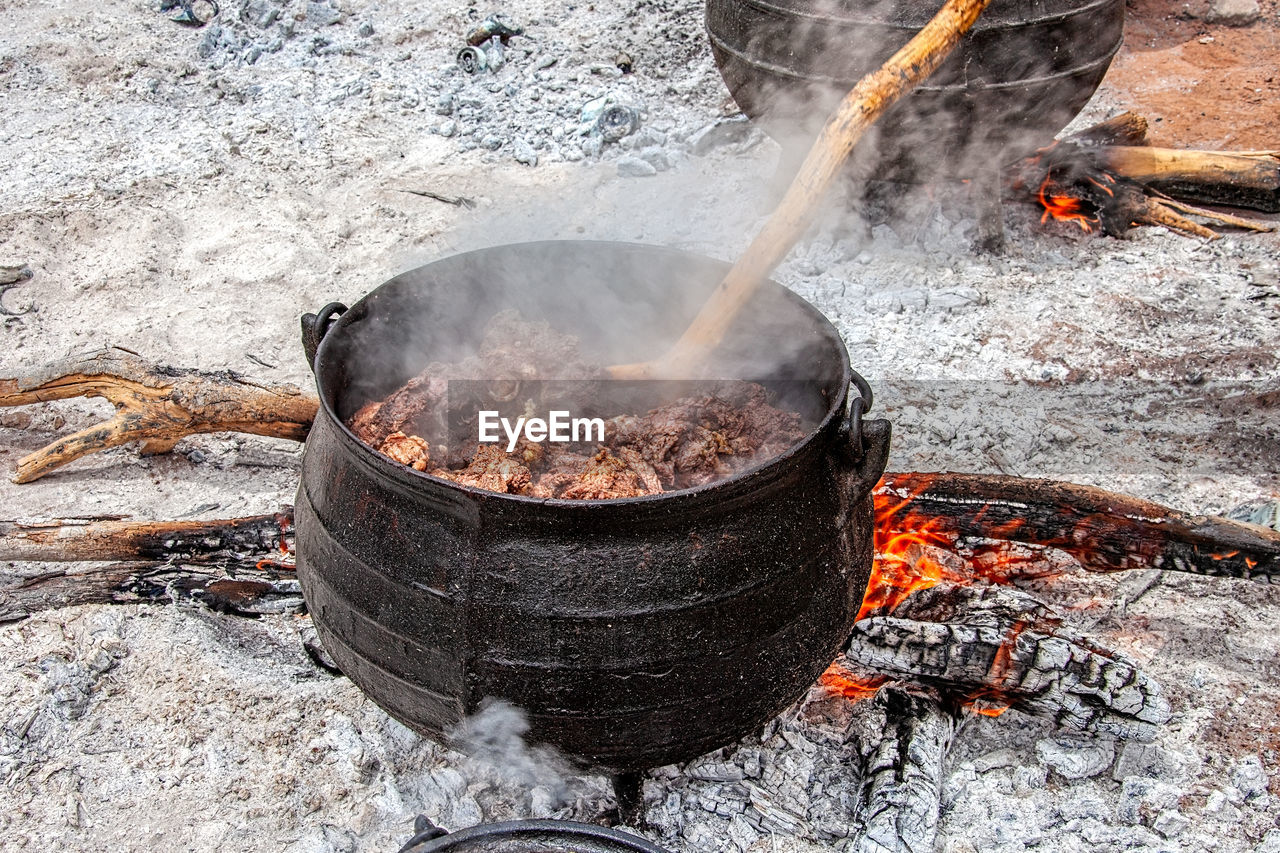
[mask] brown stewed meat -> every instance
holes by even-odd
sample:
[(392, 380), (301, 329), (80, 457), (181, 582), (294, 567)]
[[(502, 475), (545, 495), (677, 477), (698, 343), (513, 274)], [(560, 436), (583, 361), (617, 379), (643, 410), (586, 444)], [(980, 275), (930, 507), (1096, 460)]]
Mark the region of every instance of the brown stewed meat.
[(543, 442), (521, 436), (508, 453), (508, 436), (495, 443), (480, 442), (471, 420), (466, 439), (450, 438), (447, 405), (452, 380), (478, 380), (467, 385), (477, 408), (502, 407), (514, 413), (539, 411), (539, 378), (571, 379), (579, 401), (600, 388), (601, 371), (582, 358), (577, 340), (542, 323), (530, 322), (507, 310), (493, 317), (477, 353), (454, 364), (434, 363), (382, 400), (365, 403), (347, 423), (358, 437), (398, 463), (465, 485), (498, 492), (544, 498), (587, 500), (633, 497), (704, 485), (766, 462), (800, 441), (805, 433), (799, 414), (774, 407), (764, 386), (744, 381), (715, 382), (642, 414), (616, 414), (604, 421), (603, 441)]

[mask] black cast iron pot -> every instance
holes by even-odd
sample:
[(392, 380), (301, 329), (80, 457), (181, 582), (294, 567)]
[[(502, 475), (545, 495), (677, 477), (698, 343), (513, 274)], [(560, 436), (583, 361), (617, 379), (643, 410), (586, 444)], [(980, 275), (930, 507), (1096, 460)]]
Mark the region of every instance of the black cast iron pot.
[(448, 360), (475, 343), (493, 312), (508, 307), (579, 336), (585, 350), (606, 364), (639, 360), (663, 351), (685, 326), (728, 265), (691, 254), (648, 246), (592, 242), (546, 242), (503, 246), (450, 257), (396, 276), (339, 315), (340, 305), (303, 319), (304, 338), (322, 402), (306, 446), (296, 511), (298, 576), (322, 641), (343, 671), (392, 717), (438, 738), (490, 696), (505, 699), (527, 711), (532, 737), (605, 770), (633, 770), (689, 759), (750, 733), (801, 696), (836, 655), (855, 618), (870, 574), (873, 528), (871, 490), (885, 468), (889, 423), (861, 420), (869, 389), (848, 406), (852, 374), (844, 346), (832, 326), (809, 304), (773, 282), (762, 288), (719, 351), (721, 370), (761, 379), (814, 426), (789, 452), (755, 469), (703, 487), (638, 498), (597, 501), (543, 500), (466, 488), (397, 464), (361, 443), (343, 423), (365, 401), (382, 398), (433, 359)]

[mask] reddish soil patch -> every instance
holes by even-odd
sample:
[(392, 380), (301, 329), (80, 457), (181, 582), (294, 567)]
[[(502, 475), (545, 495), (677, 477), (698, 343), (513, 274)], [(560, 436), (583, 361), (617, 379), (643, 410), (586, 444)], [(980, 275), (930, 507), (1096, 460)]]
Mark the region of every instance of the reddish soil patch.
[(1225, 149), (1280, 149), (1280, 4), (1275, 0), (1262, 0), (1262, 18), (1249, 27), (1235, 28), (1204, 22), (1209, 0), (1129, 0), (1124, 45), (1104, 83), (1115, 92), (1120, 103), (1151, 120), (1151, 143), (1170, 147)]

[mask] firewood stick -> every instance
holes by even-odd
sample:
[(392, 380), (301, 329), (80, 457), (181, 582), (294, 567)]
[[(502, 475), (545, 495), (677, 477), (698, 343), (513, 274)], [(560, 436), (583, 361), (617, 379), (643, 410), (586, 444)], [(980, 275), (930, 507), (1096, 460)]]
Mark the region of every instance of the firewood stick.
[(1202, 208), (1169, 198), (1157, 198), (1160, 205), (1173, 210), (1198, 216), (1229, 226), (1263, 233), (1275, 231), (1275, 226), (1271, 224)]
[[(1154, 565), (1203, 574), (1239, 577), (1269, 577), (1280, 574), (1280, 533), (1226, 519), (1187, 515), (1143, 500), (1072, 484), (989, 475), (892, 473), (887, 473), (877, 493), (880, 499), (911, 497), (898, 511), (919, 513), (959, 535), (1041, 544), (1066, 550), (1093, 570), (1110, 571)], [(185, 541), (198, 542), (200, 534), (176, 532), (171, 540), (158, 535), (174, 522), (100, 522), (86, 526), (73, 535), (41, 536), (39, 531), (20, 531), (0, 525), (0, 559), (63, 560), (67, 559), (136, 560), (144, 557), (141, 548), (162, 541), (174, 544), (163, 556), (184, 553)], [(60, 441), (26, 459), (17, 481), (26, 483), (68, 460), (122, 442), (84, 442), (74, 455), (53, 456), (49, 451), (62, 446)], [(289, 437), (303, 439), (318, 401), (300, 394), (283, 399), (295, 408), (296, 420), (287, 423)], [(38, 383), (46, 390), (25, 393), (21, 400), (62, 398), (95, 391), (98, 386), (88, 383)], [(209, 399), (222, 384), (220, 378), (211, 385), (200, 374), (183, 373), (184, 398)], [(107, 387), (129, 387), (128, 381), (99, 371), (93, 378)], [(242, 423), (206, 420), (195, 428), (236, 430)], [(190, 422), (165, 424), (174, 437), (194, 430)], [(287, 435), (271, 426), (283, 422), (275, 418), (268, 429), (248, 429), (256, 434)], [(4, 395), (0, 380), (0, 403), (18, 405), (15, 394)], [(33, 456), (42, 458), (38, 472), (30, 477)], [(191, 522), (191, 531), (212, 522)], [(1089, 536), (1078, 540), (1080, 530), (1089, 530)], [(149, 375), (159, 369), (141, 365)], [(247, 520), (229, 520), (225, 524), (241, 524)], [(63, 375), (54, 367), (47, 374)]]
[[(272, 568), (256, 572), (254, 566), (235, 563), (229, 566), (201, 565), (197, 567), (132, 561), (102, 566), (74, 567), (26, 576), (0, 571), (0, 623), (18, 621), (43, 610), (89, 604), (126, 604), (170, 601), (176, 598), (196, 598), (214, 609), (245, 615), (275, 612), (298, 612), (303, 606), (295, 579), (279, 580)], [(229, 571), (237, 577), (226, 576)]]
[(1232, 205), (1272, 213), (1280, 212), (1280, 152), (1227, 152), (1171, 149), (1140, 146), (1105, 146), (1094, 151), (1093, 155), (1102, 168), (1152, 187), (1169, 196), (1203, 203)]
[[(889, 537), (927, 525), (930, 530), (960, 538), (1026, 543), (1065, 551), (1090, 570), (1109, 572), (1153, 567), (1216, 576), (1268, 579), (1280, 573), (1280, 532), (1219, 517), (1190, 515), (1133, 497), (1068, 483), (994, 475), (905, 473), (887, 473), (876, 491), (876, 504), (896, 507), (892, 513), (881, 516), (880, 535)], [(293, 512), (287, 506), (281, 513), (212, 521), (125, 521), (117, 519), (58, 520), (40, 524), (0, 523), (0, 561), (62, 562), (121, 560), (150, 567), (171, 562), (248, 565), (279, 551), (281, 540), (288, 541)]]
[(1123, 113), (1105, 120), (1067, 137), (1067, 141), (1083, 146), (1124, 145), (1136, 146), (1145, 144), (1149, 126), (1146, 118), (1131, 111)]
[(297, 609), (300, 605), (292, 580), (282, 584), (274, 579), (282, 572), (291, 579), (290, 567), (274, 559), (292, 548), (292, 507), (284, 507), (280, 513), (209, 521), (125, 521), (117, 519), (65, 519), (38, 524), (0, 523), (0, 561), (66, 563), (121, 560), (108, 566), (72, 567), (44, 571), (34, 575), (0, 570), (0, 623), (17, 620), (45, 609), (83, 604), (130, 603), (170, 599), (177, 594), (198, 598), (215, 609), (249, 614)]
[(672, 349), (655, 361), (611, 366), (608, 373), (618, 379), (683, 378), (704, 359), (708, 352), (718, 346), (741, 309), (809, 227), (820, 200), (864, 133), (889, 107), (939, 67), (991, 0), (948, 0), (932, 20), (878, 70), (861, 79), (845, 97), (822, 130), (776, 211), (712, 294)]
[(208, 521), (128, 521), (116, 519), (61, 519), (34, 524), (0, 521), (0, 561), (74, 562), (79, 561), (152, 561), (160, 563), (178, 560), (188, 563), (223, 562), (232, 557), (256, 560), (264, 553), (288, 548), (291, 537), (292, 507), (286, 507), (281, 513)]
[(157, 368), (127, 350), (112, 347), (82, 357), (60, 361), (30, 375), (0, 380), (0, 406), (15, 406), (79, 396), (107, 398), (118, 411), (112, 419), (62, 438), (20, 460), (14, 482), (25, 483), (38, 479), (57, 467), (89, 453), (141, 440), (143, 453), (167, 453), (181, 437), (198, 433), (230, 431), (301, 440), (308, 430), (319, 403), (292, 385), (260, 386), (233, 374)]
[(1214, 516), (1188, 514), (1134, 497), (1064, 482), (996, 475), (941, 473), (887, 473), (876, 490), (876, 501), (889, 501), (898, 507), (887, 524), (897, 530), (926, 519), (937, 531), (963, 537), (1022, 542), (1065, 550), (1088, 570), (1104, 572), (1153, 567), (1206, 575), (1268, 580), (1280, 575), (1280, 531)]
[(1221, 235), (1210, 229), (1180, 215), (1157, 199), (1147, 198), (1142, 205), (1129, 212), (1135, 224), (1161, 226), (1180, 234), (1211, 240), (1221, 239)]

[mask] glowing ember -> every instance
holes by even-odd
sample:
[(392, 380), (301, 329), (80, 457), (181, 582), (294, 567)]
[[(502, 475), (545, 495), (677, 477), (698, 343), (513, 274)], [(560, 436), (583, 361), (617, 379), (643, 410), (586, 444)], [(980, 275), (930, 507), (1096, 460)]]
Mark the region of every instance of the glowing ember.
[(819, 684), (829, 692), (855, 702), (874, 696), (889, 679), (884, 676), (876, 676), (860, 677), (850, 672), (837, 663), (833, 663), (819, 678)]
[(1008, 704), (991, 700), (986, 698), (976, 698), (966, 703), (964, 707), (971, 712), (985, 716), (992, 717), (999, 717), (1011, 707)]
[(287, 535), (290, 524), (291, 516), (285, 513), (276, 513), (275, 519), (280, 531), (278, 543), (281, 559), (275, 560), (268, 558), (257, 561), (256, 568), (261, 571), (276, 570), (295, 571), (297, 566), (290, 559), (291, 553), (288, 542)]

